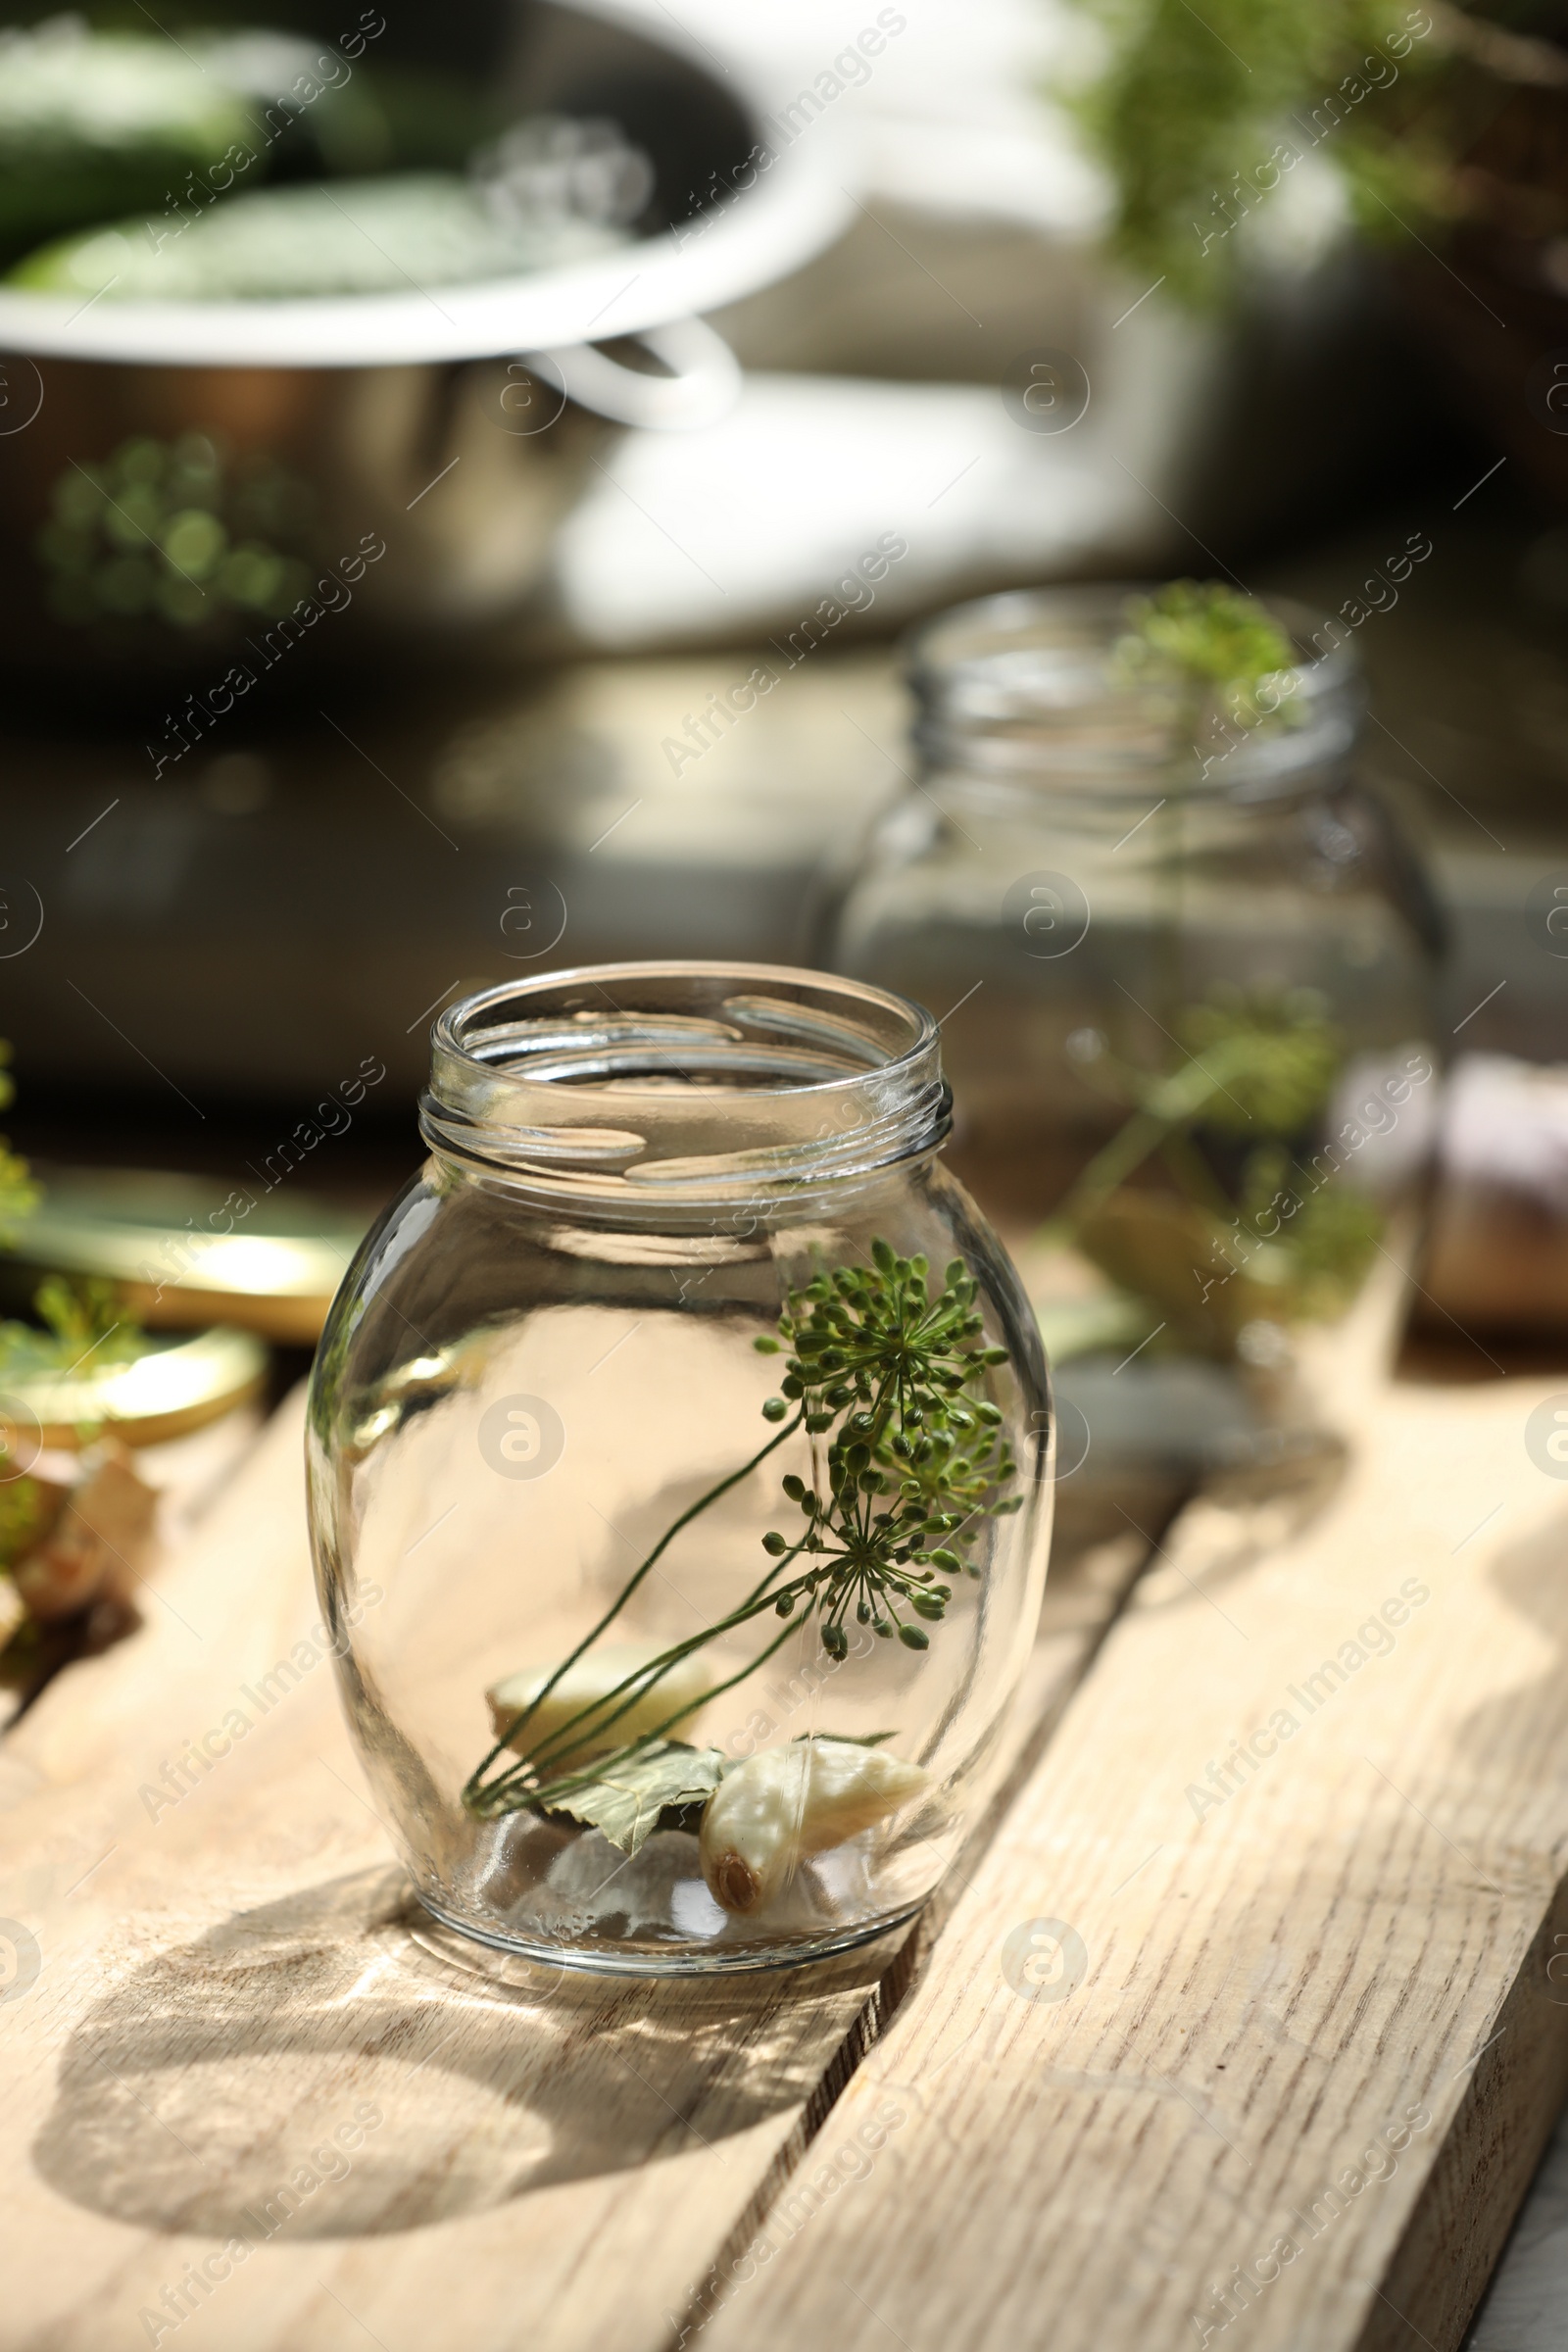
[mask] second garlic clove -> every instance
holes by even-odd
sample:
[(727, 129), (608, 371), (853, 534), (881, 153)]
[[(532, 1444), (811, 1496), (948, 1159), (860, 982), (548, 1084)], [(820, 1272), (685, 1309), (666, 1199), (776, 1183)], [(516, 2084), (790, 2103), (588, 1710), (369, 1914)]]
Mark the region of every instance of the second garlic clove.
[[(521, 1756), (538, 1752), (585, 1709), (609, 1697), (618, 1685), (662, 1654), (649, 1645), (611, 1643), (589, 1651), (575, 1661), (514, 1733), (511, 1730), (557, 1670), (550, 1665), (526, 1668), (490, 1687), (486, 1693), (496, 1738)], [(575, 1733), (549, 1748), (548, 1769), (574, 1765), (624, 1745), (664, 1724), (677, 1737), (681, 1721), (699, 1707), (712, 1687), (710, 1672), (694, 1656), (672, 1665), (643, 1693), (615, 1698)]]
[(927, 1772), (882, 1750), (847, 1740), (811, 1739), (757, 1754), (729, 1771), (706, 1808), (701, 1828), (701, 1855), (705, 1879), (715, 1900), (728, 1912), (748, 1914), (760, 1910), (787, 1882), (800, 1861), (832, 1848), (892, 1815), (930, 1786)]

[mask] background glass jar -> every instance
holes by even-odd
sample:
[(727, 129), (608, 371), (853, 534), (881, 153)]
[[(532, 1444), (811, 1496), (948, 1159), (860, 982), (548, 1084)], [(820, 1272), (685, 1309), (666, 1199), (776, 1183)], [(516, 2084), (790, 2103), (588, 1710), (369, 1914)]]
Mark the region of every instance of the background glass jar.
[(856, 983), (768, 967), (654, 964), (552, 975), (472, 997), (440, 1016), (422, 1122), (431, 1158), (367, 1240), (328, 1319), (313, 1383), (309, 1437), (313, 1535), (324, 1606), (349, 1645), (339, 1667), (349, 1714), (381, 1807), (425, 1905), (451, 1928), (530, 1957), (647, 1974), (768, 1965), (843, 1948), (906, 1917), (938, 1880), (986, 1779), (1034, 1631), (1050, 1529), (1050, 1412), (1039, 1338), (1010, 1266), (964, 1194), (936, 1161), (950, 1116), (935, 1025), (919, 1008)]
[[(1285, 663), (1250, 696), (1229, 698), (1138, 654), (1136, 592), (1097, 587), (996, 597), (943, 614), (911, 642), (921, 779), (883, 815), (838, 891), (823, 960), (930, 1004), (941, 1018), (963, 1155), (984, 1160), (990, 1197), (1023, 1219), (1049, 1219), (1029, 1279), (1055, 1353), (1155, 1342), (1150, 1375), (1171, 1349), (1250, 1367), (1254, 1391), (1311, 1352), (1301, 1336), (1348, 1312), (1384, 1250), (1426, 1153), (1437, 1091), (1430, 996), (1439, 934), (1431, 901), (1386, 811), (1348, 772), (1364, 698), (1354, 656), (1328, 623), (1282, 602), (1262, 608), (1283, 632)], [(1200, 1387), (1199, 1435), (1209, 1428), (1213, 1390)]]

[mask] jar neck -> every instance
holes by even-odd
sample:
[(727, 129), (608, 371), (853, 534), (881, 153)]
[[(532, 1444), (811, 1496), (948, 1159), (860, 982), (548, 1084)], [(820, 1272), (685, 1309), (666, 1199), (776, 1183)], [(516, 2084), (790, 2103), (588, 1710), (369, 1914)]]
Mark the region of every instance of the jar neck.
[(1313, 727), (1310, 736), (1278, 735), (1253, 740), (1218, 725), (1194, 744), (1136, 760), (1103, 756), (1089, 742), (1054, 741), (1048, 745), (936, 718), (923, 718), (914, 731), (923, 773), (993, 798), (1046, 803), (1082, 811), (1102, 810), (1107, 817), (1147, 808), (1152, 799), (1211, 810), (1282, 807), (1332, 791), (1348, 780), (1355, 732), (1353, 711)]
[(798, 1216), (805, 1200), (936, 1152), (951, 1126), (951, 1096), (941, 1074), (938, 1027), (920, 1007), (872, 987), (784, 967), (666, 962), (592, 967), (505, 984), (460, 1002), (441, 1015), (432, 1032), (432, 1078), (420, 1105), (421, 1130), (437, 1156), (560, 1208), (594, 1209), (629, 1223), (749, 1207)]
[(1345, 758), (1258, 777), (1211, 769), (1206, 777), (1189, 769), (1112, 769), (1089, 774), (998, 765), (966, 757), (962, 745), (944, 743), (938, 757), (928, 754), (919, 770), (927, 808), (933, 801), (956, 815), (1118, 840), (1138, 825), (1140, 838), (1153, 816), (1166, 831), (1176, 823), (1188, 842), (1236, 838), (1290, 818), (1300, 809), (1349, 787), (1354, 766)]
[(929, 772), (972, 777), (1018, 790), (1135, 808), (1158, 798), (1242, 805), (1291, 799), (1332, 788), (1353, 745), (1364, 709), (1364, 685), (1352, 650), (1312, 625), (1317, 616), (1276, 599), (1267, 608), (1293, 657), (1289, 665), (1234, 691), (1128, 662), (1125, 631), (1135, 593), (1129, 589), (1084, 588), (1005, 595), (953, 610), (917, 632), (907, 646), (907, 675), (917, 703), (916, 742)]

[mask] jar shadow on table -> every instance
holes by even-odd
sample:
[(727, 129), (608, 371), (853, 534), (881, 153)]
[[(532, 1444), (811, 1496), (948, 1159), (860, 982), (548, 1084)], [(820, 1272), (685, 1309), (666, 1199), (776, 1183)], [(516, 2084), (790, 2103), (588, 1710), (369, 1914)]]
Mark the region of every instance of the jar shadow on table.
[(409, 2230), (494, 2207), (550, 2185), (620, 2172), (719, 2142), (808, 2099), (900, 1937), (766, 1979), (632, 1982), (549, 1969), (493, 1954), (502, 1975), (445, 1958), (399, 1871), (373, 1870), (327, 1882), (232, 1919), (149, 1963), (107, 1994), (73, 2034), (62, 2060), (56, 2101), (32, 2147), (38, 2172), (72, 2201), (136, 2227), (251, 2241), (355, 2237)]

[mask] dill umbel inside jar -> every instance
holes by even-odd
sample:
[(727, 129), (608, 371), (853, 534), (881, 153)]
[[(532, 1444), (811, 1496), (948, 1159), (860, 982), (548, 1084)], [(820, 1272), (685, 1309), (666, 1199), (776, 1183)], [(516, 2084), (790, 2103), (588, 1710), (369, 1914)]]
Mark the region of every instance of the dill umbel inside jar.
[[(850, 1621), (922, 1651), (952, 1599), (951, 1577), (981, 1572), (963, 1556), (985, 1520), (1017, 1511), (1016, 1465), (997, 1406), (972, 1392), (1007, 1350), (985, 1346), (974, 1279), (956, 1258), (937, 1288), (923, 1255), (902, 1258), (879, 1237), (868, 1268), (837, 1267), (791, 1296), (777, 1334), (755, 1341), (759, 1352), (785, 1354), (781, 1392), (761, 1408), (776, 1434), (671, 1523), (578, 1646), (553, 1669), (525, 1671), (489, 1690), (497, 1737), (464, 1788), (464, 1804), (481, 1819), (522, 1810), (570, 1815), (633, 1855), (659, 1826), (688, 1826), (697, 1807), (708, 1886), (725, 1909), (753, 1911), (788, 1857), (822, 1850), (898, 1809), (926, 1785), (922, 1770), (879, 1750), (894, 1732), (859, 1740), (820, 1732), (823, 1754), (791, 1764), (776, 1751), (736, 1764), (717, 1747), (697, 1748), (673, 1736), (695, 1709), (746, 1680), (813, 1620), (828, 1658), (848, 1657)], [(632, 1660), (623, 1645), (595, 1650), (679, 1532), (803, 1430), (826, 1445), (823, 1494), (787, 1473), (780, 1490), (804, 1522), (789, 1534), (769, 1530), (760, 1547), (771, 1563), (725, 1617), (660, 1652)], [(704, 1671), (703, 1652), (754, 1621), (769, 1635), (744, 1666), (715, 1682)]]

